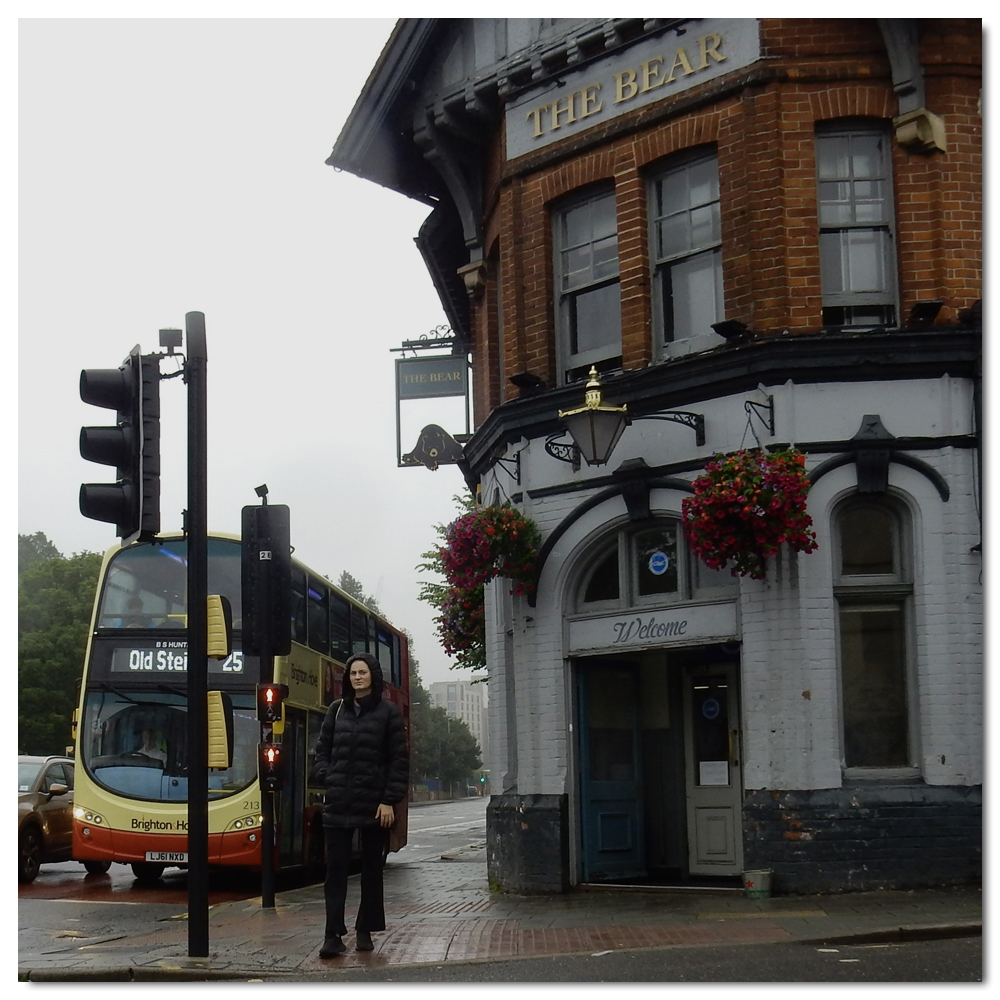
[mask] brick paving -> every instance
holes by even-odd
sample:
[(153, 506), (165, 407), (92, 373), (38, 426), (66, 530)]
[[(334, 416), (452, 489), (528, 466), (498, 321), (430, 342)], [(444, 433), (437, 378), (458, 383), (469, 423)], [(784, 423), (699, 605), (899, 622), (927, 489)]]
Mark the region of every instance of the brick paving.
[[(440, 862), (390, 863), (385, 872), (387, 931), (373, 934), (374, 952), (353, 951), (353, 934), (347, 935), (348, 953), (334, 960), (319, 960), (324, 913), (321, 884), (279, 893), (274, 910), (263, 910), (258, 899), (222, 902), (210, 909), (208, 958), (187, 958), (187, 923), (183, 920), (162, 920), (142, 926), (143, 908), (136, 908), (136, 933), (93, 938), (65, 931), (22, 937), (19, 964), (20, 978), (79, 980), (90, 978), (284, 978), (349, 968), (451, 963), (659, 948), (776, 943), (944, 927), (944, 933), (967, 933), (981, 923), (981, 894), (978, 888), (750, 900), (740, 891), (581, 891), (551, 897), (521, 897), (489, 892), (484, 851), (480, 845)], [(348, 927), (356, 914), (358, 884), (351, 879), (347, 911)]]

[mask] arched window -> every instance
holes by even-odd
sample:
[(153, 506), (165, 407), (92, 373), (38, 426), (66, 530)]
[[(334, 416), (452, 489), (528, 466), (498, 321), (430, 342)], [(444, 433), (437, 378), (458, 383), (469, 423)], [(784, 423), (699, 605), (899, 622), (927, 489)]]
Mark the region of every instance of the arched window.
[(738, 589), (738, 583), (728, 571), (711, 571), (689, 552), (680, 522), (676, 519), (664, 518), (638, 526), (631, 525), (621, 530), (602, 547), (597, 549), (581, 574), (577, 602), (580, 611), (596, 611), (602, 608), (632, 607), (644, 605), (660, 605), (709, 596), (719, 596), (720, 591)]
[(846, 768), (909, 768), (914, 765), (913, 700), (910, 672), (909, 609), (913, 591), (908, 514), (898, 505), (885, 501), (857, 499), (840, 506), (835, 515), (835, 594), (837, 599), (844, 759)]

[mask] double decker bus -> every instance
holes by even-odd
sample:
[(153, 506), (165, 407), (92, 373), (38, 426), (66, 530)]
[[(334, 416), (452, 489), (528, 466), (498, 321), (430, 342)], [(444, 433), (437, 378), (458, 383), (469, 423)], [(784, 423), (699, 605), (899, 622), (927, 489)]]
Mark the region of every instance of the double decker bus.
[[(179, 533), (108, 550), (100, 572), (75, 724), (76, 773), (72, 855), (77, 861), (128, 863), (139, 881), (157, 880), (167, 866), (183, 867), (187, 860), (187, 542)], [(399, 705), (409, 734), (408, 643), (405, 635), (310, 569), (292, 559), (292, 647), (289, 655), (275, 658), (273, 681), (288, 685), (282, 736), (286, 783), (275, 802), (275, 870), (322, 864), (324, 842), (321, 819), (325, 791), (310, 779), (311, 749), (315, 746), (327, 706), (340, 695), (345, 662), (353, 653), (370, 652), (380, 660), (386, 684), (383, 695)], [(233, 618), (233, 650), (226, 660), (208, 660), (208, 689), (225, 692), (232, 707), (233, 754), (228, 769), (209, 769), (209, 865), (256, 867), (261, 864), (261, 791), (258, 779), (257, 748), (261, 735), (256, 713), (256, 684), (261, 678), (258, 658), (241, 651), (241, 539), (217, 534), (208, 537), (208, 593), (229, 597)], [(402, 801), (388, 841), (388, 851), (397, 851), (407, 843), (407, 801)]]

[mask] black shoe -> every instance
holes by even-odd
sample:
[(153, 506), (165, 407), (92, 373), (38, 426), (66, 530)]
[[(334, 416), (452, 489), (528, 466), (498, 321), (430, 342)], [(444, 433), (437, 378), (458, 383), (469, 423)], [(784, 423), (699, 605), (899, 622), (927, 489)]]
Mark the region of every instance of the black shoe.
[(356, 950), (361, 951), (374, 951), (374, 945), (370, 933), (367, 931), (358, 930), (357, 937)]
[(346, 952), (347, 949), (340, 936), (331, 936), (326, 938), (319, 952), (320, 959), (326, 959), (342, 955)]

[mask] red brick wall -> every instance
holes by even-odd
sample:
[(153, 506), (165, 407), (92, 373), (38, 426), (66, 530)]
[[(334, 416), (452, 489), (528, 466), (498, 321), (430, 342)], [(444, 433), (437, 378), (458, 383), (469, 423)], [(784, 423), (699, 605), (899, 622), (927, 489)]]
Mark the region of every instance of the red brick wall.
[[(618, 131), (581, 150), (579, 141), (552, 146), (552, 163), (519, 172), (502, 164), (499, 141), (487, 169), (487, 232), (495, 233), (499, 252), (499, 275), (504, 345), (503, 372), (494, 352), (480, 342), (476, 360), (476, 423), (503, 400), (517, 395), (506, 376), (528, 370), (552, 385), (557, 384), (551, 210), (559, 198), (596, 182), (614, 183), (617, 198), (624, 365), (627, 371), (648, 365), (653, 358), (651, 293), (645, 182), (651, 168), (672, 153), (714, 143), (719, 159), (726, 317), (745, 322), (757, 333), (808, 331), (821, 327), (821, 305), (814, 149), (816, 124), (841, 117), (866, 117), (884, 121), (888, 135), (898, 107), (882, 37), (876, 20), (764, 19), (761, 24), (762, 45), (773, 78), (751, 81), (737, 91), (672, 118), (667, 101), (652, 114), (648, 109), (616, 122)], [(946, 121), (948, 152), (918, 155), (892, 143), (901, 318), (916, 301), (941, 298), (947, 303), (941, 319), (948, 322), (981, 295), (981, 121), (978, 104), (981, 82), (981, 34), (978, 20), (922, 21), (922, 55), (926, 77), (926, 107)], [(477, 339), (496, 338), (496, 324), (484, 317), (495, 308), (495, 290), (475, 306)]]

